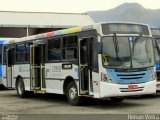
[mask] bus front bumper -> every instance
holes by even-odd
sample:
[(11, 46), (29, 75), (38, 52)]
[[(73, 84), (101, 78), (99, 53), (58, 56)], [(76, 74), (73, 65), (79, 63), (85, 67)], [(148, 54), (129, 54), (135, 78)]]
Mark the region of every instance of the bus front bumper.
[[(146, 83), (134, 84), (129, 85), (119, 84), (115, 84), (111, 83), (103, 82), (100, 83), (100, 98), (115, 97), (120, 97), (129, 96), (140, 95), (151, 94), (156, 93), (156, 80), (152, 81), (150, 81)], [(134, 87), (129, 87), (132, 86)]]

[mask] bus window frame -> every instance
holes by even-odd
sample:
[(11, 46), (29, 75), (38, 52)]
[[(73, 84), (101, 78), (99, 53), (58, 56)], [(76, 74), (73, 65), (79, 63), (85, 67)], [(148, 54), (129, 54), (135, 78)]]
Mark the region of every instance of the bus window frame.
[[(62, 57), (62, 61), (67, 61), (65, 62), (70, 61), (78, 61), (79, 56), (78, 47), (78, 43), (79, 39), (77, 34), (68, 34), (70, 35), (66, 35), (62, 36), (62, 42), (61, 40), (62, 43), (61, 43)], [(66, 37), (77, 37), (77, 43), (76, 47), (68, 47), (69, 48), (73, 48), (71, 49), (76, 48), (77, 50), (76, 55), (77, 53), (77, 58), (71, 59), (63, 59), (63, 50), (66, 50), (67, 48), (67, 47), (63, 47), (63, 37), (64, 39)]]
[[(55, 37), (46, 38), (46, 42), (47, 40), (46, 45), (46, 51), (45, 49), (46, 57), (46, 61), (45, 59), (46, 63), (60, 63), (62, 60), (62, 53), (61, 44), (62, 46), (61, 41), (62, 41), (60, 36), (53, 36)], [(61, 50), (60, 59), (58, 60), (49, 60), (48, 57), (48, 41), (54, 39), (58, 39), (56, 38), (60, 39), (60, 52)]]
[[(77, 48), (76, 46), (77, 50), (77, 58), (75, 59), (63, 59), (63, 53), (62, 55), (63, 49), (63, 42), (62, 42), (64, 37), (77, 36), (77, 42), (79, 41), (79, 37), (78, 37), (77, 33), (73, 33), (75, 34), (69, 34), (60, 36), (56, 36), (47, 38), (45, 38), (46, 43), (46, 47), (44, 48), (46, 48), (45, 52), (46, 56), (46, 58), (45, 62), (48, 63), (54, 63), (69, 62), (77, 62), (78, 64), (78, 56), (79, 58), (78, 53), (78, 43), (77, 44)], [(61, 52), (60, 56), (60, 60), (48, 60), (48, 40), (52, 39), (56, 38), (54, 39), (59, 38), (60, 40), (60, 48)]]
[[(15, 55), (16, 55), (17, 52), (16, 50), (16, 46), (20, 44), (24, 44), (25, 47), (25, 51), (23, 53), (24, 54), (24, 61), (21, 62), (18, 62), (16, 61), (16, 56), (15, 56), (15, 64), (30, 64), (30, 49), (29, 49), (29, 61), (26, 61), (25, 58), (26, 57), (26, 44), (32, 43), (33, 44), (33, 41), (17, 42), (17, 43), (14, 43), (14, 45), (15, 47), (14, 48), (15, 48)], [(29, 46), (31, 46), (30, 44)], [(29, 47), (29, 48), (31, 48)]]
[(23, 50), (22, 53), (24, 57), (23, 59), (21, 58), (23, 61), (19, 61), (21, 62), (17, 61), (17, 52), (18, 54), (17, 50), (17, 46), (20, 45), (24, 44), (24, 50), (25, 48), (25, 41), (24, 43), (20, 42), (20, 43), (15, 44), (15, 63), (17, 64), (21, 64), (21, 63), (25, 64), (25, 52)]

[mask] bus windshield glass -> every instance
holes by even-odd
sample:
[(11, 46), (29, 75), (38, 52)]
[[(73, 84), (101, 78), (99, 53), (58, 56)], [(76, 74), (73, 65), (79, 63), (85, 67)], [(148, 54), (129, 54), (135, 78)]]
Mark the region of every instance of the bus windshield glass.
[(160, 63), (160, 39), (154, 39), (154, 40), (153, 44), (154, 42), (155, 51), (155, 55), (156, 63)]
[(128, 36), (123, 37), (114, 35), (116, 36), (108, 37), (102, 37), (102, 59), (104, 67), (115, 68), (140, 68), (154, 66), (154, 54), (152, 44), (152, 39), (148, 37), (138, 36), (134, 37)]

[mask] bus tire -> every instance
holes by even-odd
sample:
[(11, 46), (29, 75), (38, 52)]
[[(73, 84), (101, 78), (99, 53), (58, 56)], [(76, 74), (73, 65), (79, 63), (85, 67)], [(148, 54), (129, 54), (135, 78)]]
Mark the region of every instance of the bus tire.
[(29, 91), (25, 91), (25, 88), (24, 83), (22, 78), (19, 78), (16, 85), (17, 94), (20, 98), (24, 98), (29, 97), (34, 94), (31, 94), (34, 92)]
[(78, 96), (78, 92), (77, 87), (74, 81), (70, 82), (67, 86), (67, 89), (66, 94), (67, 92), (67, 97), (68, 101), (71, 105), (78, 106), (82, 104), (82, 97)]
[(124, 98), (112, 97), (111, 96), (110, 101), (116, 103), (121, 102), (125, 99)]

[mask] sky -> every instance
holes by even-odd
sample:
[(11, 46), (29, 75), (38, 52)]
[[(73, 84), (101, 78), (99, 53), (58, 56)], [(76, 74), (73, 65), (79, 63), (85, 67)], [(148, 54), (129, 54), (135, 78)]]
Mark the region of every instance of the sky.
[(39, 12), (52, 12), (71, 13), (81, 13), (89, 11), (104, 10), (106, 10), (111, 9), (120, 5), (127, 2), (130, 3), (135, 3), (135, 2), (140, 4), (144, 7), (150, 9), (160, 9), (160, 0), (0, 0), (0, 11), (20, 11)]

